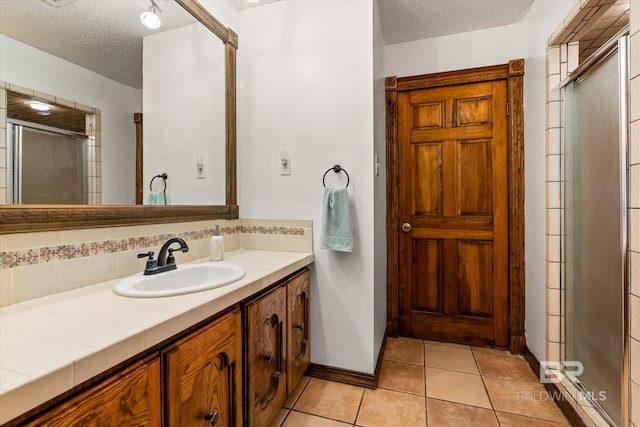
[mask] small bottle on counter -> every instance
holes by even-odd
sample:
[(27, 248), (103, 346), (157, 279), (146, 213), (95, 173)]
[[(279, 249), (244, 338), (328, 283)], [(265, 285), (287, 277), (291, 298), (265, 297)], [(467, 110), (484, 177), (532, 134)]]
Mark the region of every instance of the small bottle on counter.
[(224, 237), (220, 235), (220, 228), (217, 224), (215, 228), (214, 235), (210, 239), (210, 259), (213, 261), (218, 261), (223, 259), (224, 253)]

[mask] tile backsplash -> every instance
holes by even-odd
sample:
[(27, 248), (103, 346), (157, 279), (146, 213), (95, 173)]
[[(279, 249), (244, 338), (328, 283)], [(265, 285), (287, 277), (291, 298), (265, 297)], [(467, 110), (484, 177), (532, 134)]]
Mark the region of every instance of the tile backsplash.
[(176, 256), (179, 262), (191, 261), (208, 256), (209, 239), (214, 233), (216, 226), (220, 226), (220, 232), (225, 238), (226, 252), (239, 249), (268, 250), (278, 250), (298, 252), (313, 252), (312, 229), (312, 220), (274, 220), (240, 219), (236, 220), (218, 220), (152, 225), (40, 232), (0, 235), (0, 307), (72, 289), (132, 275), (143, 270), (146, 259), (138, 259), (136, 255), (143, 252), (153, 251), (157, 254), (162, 244), (171, 237), (181, 237), (189, 244), (189, 253), (181, 253)]

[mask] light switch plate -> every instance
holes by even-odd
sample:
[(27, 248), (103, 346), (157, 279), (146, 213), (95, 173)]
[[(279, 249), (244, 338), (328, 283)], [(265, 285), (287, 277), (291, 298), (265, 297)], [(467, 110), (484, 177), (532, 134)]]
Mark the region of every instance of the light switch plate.
[(199, 179), (205, 179), (205, 165), (204, 156), (200, 155), (196, 156), (196, 178)]
[(280, 174), (284, 176), (285, 175), (291, 175), (291, 159), (289, 154), (286, 150), (282, 150), (281, 153), (281, 159)]

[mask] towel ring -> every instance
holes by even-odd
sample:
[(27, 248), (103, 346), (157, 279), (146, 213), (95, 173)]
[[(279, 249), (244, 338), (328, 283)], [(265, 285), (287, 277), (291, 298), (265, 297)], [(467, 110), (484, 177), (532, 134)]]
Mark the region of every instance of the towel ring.
[(347, 177), (347, 182), (345, 188), (348, 187), (350, 180), (349, 175), (346, 170), (341, 167), (341, 166), (337, 164), (330, 168), (324, 173), (323, 178), (323, 186), (326, 187), (325, 180), (327, 173), (333, 170), (336, 173), (344, 172)]
[(161, 174), (160, 174), (153, 177), (150, 183), (150, 191), (153, 191), (152, 184), (153, 186), (153, 181), (157, 178), (161, 178), (163, 179), (164, 187), (163, 191), (166, 191), (166, 181), (168, 177), (169, 176), (165, 173)]

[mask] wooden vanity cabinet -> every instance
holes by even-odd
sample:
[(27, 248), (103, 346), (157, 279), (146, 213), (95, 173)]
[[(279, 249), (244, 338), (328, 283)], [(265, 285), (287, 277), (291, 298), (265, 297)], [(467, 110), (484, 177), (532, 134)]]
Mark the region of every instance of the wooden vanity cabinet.
[(242, 359), (241, 318), (239, 309), (223, 316), (217, 320), (180, 340), (170, 347), (162, 351), (165, 377), (165, 405), (167, 425), (184, 427), (195, 426), (242, 427)]
[(247, 334), (247, 341), (246, 355), (247, 365), (246, 396), (250, 427), (268, 427), (283, 405), (286, 398), (286, 387), (285, 332), (287, 311), (286, 306), (286, 295), (285, 288), (281, 286), (245, 305), (245, 330)]
[(153, 356), (140, 361), (97, 384), (92, 386), (64, 402), (47, 411), (24, 426), (70, 427), (92, 426), (97, 427), (105, 427), (129, 425), (157, 427), (161, 425), (160, 368), (160, 360), (157, 353)]
[(246, 392), (246, 413), (249, 427), (269, 427), (288, 397), (302, 377), (310, 362), (309, 331), (309, 270), (305, 269), (244, 305), (245, 335), (246, 348), (245, 369), (247, 373), (245, 382)]
[(287, 307), (288, 311), (287, 320), (287, 395), (292, 392), (304, 374), (310, 363), (309, 315), (310, 299), (310, 275), (307, 269), (286, 282), (287, 292)]
[(231, 427), (269, 427), (308, 367), (310, 359), (309, 322), (309, 271), (305, 268), (295, 275), (277, 284), (265, 292), (238, 305), (204, 325), (182, 334), (172, 341), (135, 361), (64, 400), (60, 400), (41, 412), (25, 415), (9, 422), (4, 426), (105, 427), (129, 425), (154, 427), (165, 426), (173, 427), (206, 426)]

